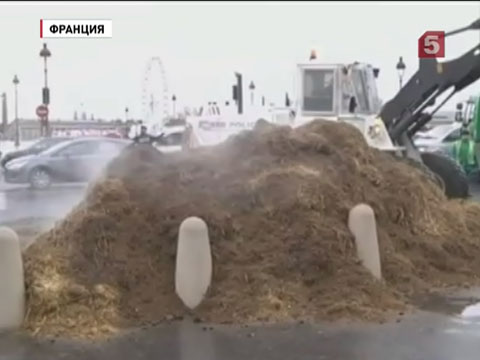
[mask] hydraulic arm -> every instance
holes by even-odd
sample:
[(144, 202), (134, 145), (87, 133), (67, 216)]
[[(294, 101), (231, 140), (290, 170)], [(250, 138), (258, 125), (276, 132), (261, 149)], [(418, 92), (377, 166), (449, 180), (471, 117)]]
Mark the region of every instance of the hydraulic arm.
[[(386, 103), (381, 110), (380, 117), (384, 122), (393, 141), (399, 145), (411, 146), (411, 137), (432, 119), (433, 114), (437, 112), (454, 94), (468, 86), (480, 78), (480, 42), (459, 58), (446, 62), (440, 63), (434, 58), (420, 59), (418, 70), (392, 100)], [(446, 33), (445, 37), (469, 30), (480, 30), (480, 18), (468, 26)], [(445, 99), (429, 113), (425, 112), (427, 107), (434, 105), (437, 98), (450, 88), (454, 88)]]

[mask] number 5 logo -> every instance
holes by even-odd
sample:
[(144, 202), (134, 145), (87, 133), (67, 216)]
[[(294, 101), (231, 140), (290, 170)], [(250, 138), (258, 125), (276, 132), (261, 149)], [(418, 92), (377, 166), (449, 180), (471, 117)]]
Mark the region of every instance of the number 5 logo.
[(418, 40), (418, 54), (419, 58), (441, 58), (445, 57), (445, 32), (441, 31), (426, 31)]

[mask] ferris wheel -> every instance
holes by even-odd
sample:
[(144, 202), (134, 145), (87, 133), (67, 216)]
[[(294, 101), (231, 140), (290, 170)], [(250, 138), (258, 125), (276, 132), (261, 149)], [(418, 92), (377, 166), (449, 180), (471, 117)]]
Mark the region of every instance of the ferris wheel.
[(143, 123), (148, 127), (150, 131), (155, 132), (159, 131), (168, 116), (169, 104), (168, 88), (165, 69), (161, 60), (160, 57), (152, 57), (147, 61), (142, 86), (142, 97), (143, 119)]

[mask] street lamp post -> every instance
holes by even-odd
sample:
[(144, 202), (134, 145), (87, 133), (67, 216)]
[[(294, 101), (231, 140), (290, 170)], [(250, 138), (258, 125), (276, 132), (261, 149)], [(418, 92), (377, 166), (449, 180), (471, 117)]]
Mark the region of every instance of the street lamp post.
[(127, 106), (125, 109), (125, 121), (127, 122), (128, 121), (128, 117), (129, 109)]
[(7, 112), (7, 101), (6, 94), (4, 91), (2, 94), (2, 112), (1, 125), (1, 129), (0, 133), (5, 134), (8, 125)]
[(254, 95), (255, 85), (253, 81), (251, 81), (251, 83), (249, 85), (250, 94), (251, 98), (250, 97), (252, 107), (254, 103)]
[[(48, 86), (47, 69), (47, 58), (51, 56), (51, 53), (47, 46), (46, 42), (45, 44), (44, 42), (42, 50), (40, 52), (40, 57), (44, 57), (44, 87), (42, 90), (42, 104), (48, 107), (49, 103), (50, 103), (50, 95)], [(47, 138), (50, 135), (48, 114), (47, 114), (44, 119), (45, 123), (45, 130)]]
[(399, 79), (399, 83), (400, 89), (402, 88), (403, 84), (403, 79), (405, 72), (406, 66), (403, 60), (403, 58), (401, 55), (397, 64), (396, 67), (398, 73)]
[(84, 109), (84, 105), (83, 101), (80, 105), (81, 110), (81, 114), (80, 115), (81, 121), (85, 121), (87, 120), (86, 117), (86, 113)]
[(18, 79), (17, 75), (15, 75), (13, 81), (13, 82), (15, 89), (15, 147), (19, 148), (20, 142), (19, 126), (18, 111), (18, 96), (17, 87), (19, 83), (19, 79)]
[(176, 96), (175, 93), (172, 97), (173, 114), (173, 117), (175, 117), (176, 111)]

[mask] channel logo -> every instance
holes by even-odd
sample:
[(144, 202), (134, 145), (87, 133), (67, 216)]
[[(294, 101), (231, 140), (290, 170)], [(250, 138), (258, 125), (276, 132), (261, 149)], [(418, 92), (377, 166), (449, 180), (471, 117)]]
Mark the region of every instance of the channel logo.
[(418, 58), (445, 58), (445, 31), (426, 31), (418, 40)]
[(112, 38), (112, 20), (82, 20), (40, 19), (40, 38)]

